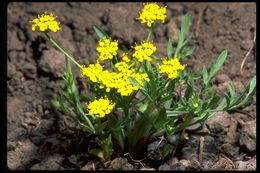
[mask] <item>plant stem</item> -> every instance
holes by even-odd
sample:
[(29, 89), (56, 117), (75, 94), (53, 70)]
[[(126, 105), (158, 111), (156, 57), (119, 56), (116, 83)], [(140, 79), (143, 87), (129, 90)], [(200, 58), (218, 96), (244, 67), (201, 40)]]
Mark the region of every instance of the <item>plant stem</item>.
[(45, 32), (46, 33), (44, 33), (50, 42), (61, 52), (68, 58), (76, 65), (81, 69), (82, 69), (82, 66), (70, 55), (61, 47), (57, 44), (57, 42), (53, 39)]
[[(166, 113), (175, 114), (186, 114), (190, 112), (188, 111), (169, 111)], [(220, 112), (225, 110), (216, 109), (212, 109), (214, 110), (208, 110), (204, 111), (207, 113), (214, 112)]]
[(152, 27), (150, 28), (149, 29), (146, 41), (147, 43), (149, 41), (152, 33)]

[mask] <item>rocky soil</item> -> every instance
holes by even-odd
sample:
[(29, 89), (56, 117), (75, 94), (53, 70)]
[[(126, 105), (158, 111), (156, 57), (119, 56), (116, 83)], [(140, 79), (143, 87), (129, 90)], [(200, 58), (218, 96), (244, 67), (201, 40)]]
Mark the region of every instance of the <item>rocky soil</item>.
[[(177, 146), (175, 154), (162, 161), (157, 157), (161, 147), (155, 148), (157, 140), (149, 144), (147, 150), (149, 156), (143, 160), (134, 160), (127, 155), (112, 160), (104, 166), (94, 157), (87, 153), (88, 148), (91, 144), (82, 133), (74, 133), (63, 127), (63, 115), (52, 108), (50, 102), (57, 89), (57, 85), (61, 80), (60, 75), (65, 67), (63, 55), (55, 50), (46, 40), (41, 33), (32, 32), (30, 22), (39, 13), (50, 11), (57, 15), (62, 25), (62, 31), (51, 35), (57, 40), (82, 64), (94, 63), (97, 57), (95, 49), (98, 39), (92, 28), (94, 24), (101, 26), (108, 34), (119, 40), (119, 42), (129, 46), (140, 40), (140, 36), (145, 35), (147, 31), (136, 19), (139, 11), (142, 7), (142, 3), (9, 3), (7, 11), (7, 103), (7, 167), (12, 170), (100, 170), (104, 169), (115, 170), (256, 170), (256, 98), (246, 107), (236, 112), (223, 112), (208, 120), (201, 126), (190, 127), (190, 140)], [(168, 7), (166, 24), (156, 28), (156, 33), (152, 38), (158, 49), (158, 56), (165, 56), (167, 41), (170, 36), (176, 44), (177, 38), (176, 29), (179, 27), (185, 13), (190, 12), (191, 18), (190, 33), (192, 37), (189, 45), (195, 48), (193, 55), (188, 58), (186, 62), (190, 68), (197, 72), (201, 72), (203, 63), (209, 69), (211, 64), (225, 48), (228, 52), (228, 57), (216, 79), (216, 84), (220, 92), (225, 90), (228, 82), (232, 80), (238, 92), (242, 90), (256, 73), (256, 60), (254, 44), (254, 37), (256, 30), (256, 3), (165, 3)], [(240, 73), (240, 65), (248, 52), (248, 56), (243, 67), (243, 74)], [(169, 139), (174, 149), (177, 135)], [(79, 71), (74, 67), (73, 72), (79, 76)], [(195, 128), (200, 129), (193, 133)]]

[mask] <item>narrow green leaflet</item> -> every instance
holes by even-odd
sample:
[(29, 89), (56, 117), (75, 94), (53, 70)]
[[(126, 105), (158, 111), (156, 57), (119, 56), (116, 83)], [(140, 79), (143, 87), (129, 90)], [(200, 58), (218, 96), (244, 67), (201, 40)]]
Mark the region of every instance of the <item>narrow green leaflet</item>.
[(203, 65), (202, 76), (203, 74), (203, 82), (206, 86), (208, 78), (208, 73), (205, 65)]
[(182, 48), (184, 47), (187, 42), (187, 40), (185, 43), (185, 35), (188, 30), (190, 18), (190, 14), (188, 12), (184, 17), (184, 19), (181, 25), (181, 31), (177, 31), (178, 37), (178, 42), (177, 47), (175, 52), (175, 56), (179, 56), (180, 53)]
[(227, 55), (227, 51), (225, 49), (219, 56), (218, 58), (212, 66), (211, 67), (211, 71), (210, 69), (209, 75), (207, 79), (207, 82), (205, 83), (209, 83), (216, 75), (221, 68), (223, 64), (226, 59)]
[(170, 60), (172, 57), (173, 47), (171, 39), (168, 40), (167, 49), (167, 56)]
[(101, 29), (103, 28), (98, 27), (100, 26), (94, 25), (93, 28), (97, 35), (98, 35), (99, 39), (103, 40), (104, 39), (109, 38), (109, 36)]

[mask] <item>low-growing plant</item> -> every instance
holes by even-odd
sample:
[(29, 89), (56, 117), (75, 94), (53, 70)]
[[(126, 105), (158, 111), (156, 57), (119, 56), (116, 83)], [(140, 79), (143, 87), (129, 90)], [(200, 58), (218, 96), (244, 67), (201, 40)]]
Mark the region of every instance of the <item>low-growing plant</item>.
[[(217, 93), (214, 84), (214, 79), (227, 57), (227, 50), (222, 51), (209, 70), (203, 65), (202, 75), (196, 74), (188, 69), (189, 64), (182, 64), (183, 59), (187, 58), (192, 54), (194, 49), (187, 48), (187, 44), (190, 38), (185, 38), (188, 32), (190, 17), (189, 13), (185, 15), (180, 28), (177, 32), (178, 36), (178, 42), (175, 49), (170, 38), (167, 44), (166, 57), (160, 57), (155, 55), (157, 50), (151, 39), (154, 29), (160, 23), (165, 23), (166, 19), (166, 6), (160, 6), (156, 3), (145, 3), (137, 19), (148, 28), (147, 36), (134, 45), (129, 50), (116, 40), (114, 40), (98, 26), (94, 25), (93, 28), (99, 39), (97, 48), (98, 58), (95, 64), (81, 65), (49, 35), (49, 32), (56, 32), (61, 30), (60, 24), (54, 15), (47, 13), (40, 15), (32, 21), (32, 30), (42, 32), (54, 47), (65, 55), (67, 64), (67, 71), (62, 75), (64, 82), (60, 84), (60, 92), (56, 95), (53, 105), (64, 113), (76, 127), (80, 127), (80, 130), (95, 136), (99, 148), (92, 148), (89, 153), (96, 155), (104, 162), (110, 160), (113, 152), (128, 152), (133, 156), (137, 156), (144, 152), (144, 148), (151, 139), (161, 136), (167, 137), (180, 132), (182, 139), (186, 138), (185, 129), (192, 125), (203, 122), (217, 112), (234, 110), (246, 105), (252, 98), (255, 92), (256, 84), (256, 77), (254, 77), (242, 94), (236, 94), (233, 83), (230, 83), (224, 97)], [(77, 66), (81, 73), (81, 77), (87, 79), (85, 85), (89, 91), (89, 95), (81, 95), (77, 86), (75, 77), (71, 71), (69, 62), (73, 62)], [(163, 157), (167, 156), (170, 150), (169, 143), (163, 149)], [(201, 87), (195, 90), (194, 86), (199, 83)], [(83, 102), (86, 106), (81, 106)], [(121, 50), (119, 47), (125, 47)], [(180, 91), (181, 87), (184, 92)]]

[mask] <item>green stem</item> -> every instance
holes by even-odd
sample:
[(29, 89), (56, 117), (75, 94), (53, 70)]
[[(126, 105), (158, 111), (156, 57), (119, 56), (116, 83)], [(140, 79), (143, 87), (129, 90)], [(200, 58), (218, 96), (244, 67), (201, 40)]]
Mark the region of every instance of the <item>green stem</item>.
[(59, 46), (55, 40), (53, 39), (45, 32), (46, 33), (44, 33), (50, 42), (60, 51), (68, 58), (76, 65), (81, 69), (82, 69), (82, 66), (76, 61), (75, 60), (72, 56), (67, 53), (63, 48)]
[(147, 43), (149, 41), (152, 33), (152, 25), (149, 29), (146, 41)]
[[(167, 111), (167, 113), (174, 114), (186, 114), (190, 112), (191, 111)], [(207, 110), (204, 112), (208, 113), (215, 112), (221, 112), (225, 110), (216, 109), (212, 109), (214, 110)]]

